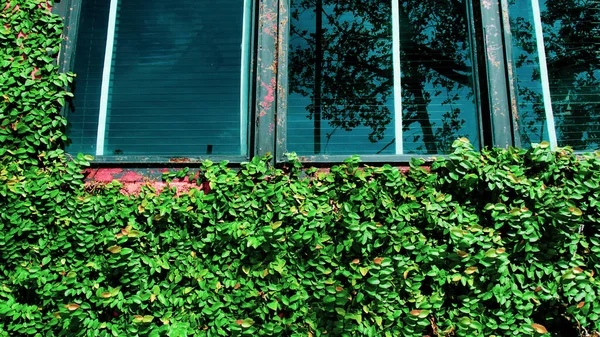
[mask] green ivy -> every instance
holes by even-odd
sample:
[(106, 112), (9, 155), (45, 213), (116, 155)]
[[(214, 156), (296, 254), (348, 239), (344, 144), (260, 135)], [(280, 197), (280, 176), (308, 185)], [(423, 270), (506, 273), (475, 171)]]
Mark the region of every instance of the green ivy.
[(456, 140), (453, 153), (424, 168), (422, 161), (414, 160), (405, 174), (392, 165), (364, 166), (356, 156), (326, 171), (304, 167), (292, 153), (286, 166), (273, 167), (269, 158), (255, 158), (238, 169), (204, 160), (197, 174), (184, 170), (164, 174), (165, 181), (187, 177), (200, 187), (186, 192), (170, 188), (160, 191), (146, 185), (138, 195), (124, 195), (120, 182), (85, 184), (82, 172), (92, 158), (80, 155), (72, 159), (64, 153), (66, 123), (61, 113), (73, 75), (60, 73), (55, 63), (61, 39), (61, 21), (47, 10), (52, 3), (42, 0), (5, 1), (0, 13), (1, 104), (0, 120), (0, 336), (426, 336), (600, 336), (600, 282), (595, 278), (600, 266), (600, 153), (577, 157), (569, 148), (550, 151), (546, 142), (529, 149), (488, 149), (478, 152), (464, 139)]

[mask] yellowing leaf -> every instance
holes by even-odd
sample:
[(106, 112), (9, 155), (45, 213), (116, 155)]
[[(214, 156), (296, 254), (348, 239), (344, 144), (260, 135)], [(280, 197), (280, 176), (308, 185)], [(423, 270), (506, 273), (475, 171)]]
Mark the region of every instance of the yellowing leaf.
[(475, 273), (478, 269), (477, 267), (473, 266), (466, 268), (465, 273), (468, 275)]
[(581, 209), (572, 207), (568, 209), (573, 215), (577, 216), (581, 216), (582, 214), (582, 213)]
[(459, 250), (456, 251), (458, 252), (456, 252), (459, 257), (463, 258), (468, 256), (469, 254), (463, 251)]
[(139, 236), (143, 233), (137, 230), (130, 230), (127, 235), (130, 238), (134, 238)]
[(271, 227), (272, 229), (276, 229), (280, 227), (282, 225), (282, 221), (278, 221), (271, 223)]
[(505, 252), (507, 250), (504, 248), (498, 248), (497, 250), (496, 248), (496, 253), (499, 254), (501, 254)]
[(247, 328), (253, 325), (254, 323), (254, 321), (252, 319), (248, 318), (244, 320), (243, 320), (241, 325), (243, 328)]
[(421, 314), (422, 310), (411, 310), (409, 313), (414, 316), (419, 316)]
[(366, 276), (367, 272), (368, 274), (369, 268), (365, 267), (364, 267), (360, 267), (359, 270), (362, 276)]
[(579, 267), (577, 267), (573, 269), (573, 273), (575, 274), (579, 274), (583, 273), (583, 269)]
[(138, 323), (143, 321), (143, 316), (139, 315), (134, 315), (134, 322), (137, 322)]
[(487, 251), (486, 250), (485, 256), (489, 258), (493, 258), (497, 257), (497, 254), (495, 249), (491, 248)]
[(150, 301), (153, 302), (156, 300), (156, 296), (155, 294), (151, 294), (150, 297)]
[(111, 253), (115, 254), (120, 253), (122, 248), (119, 246), (112, 246), (107, 249), (110, 253)]
[(155, 316), (149, 315), (144, 315), (142, 321), (142, 322), (147, 323), (149, 323), (153, 321), (154, 317)]
[(542, 325), (540, 324), (534, 323), (530, 325), (532, 326), (534, 330), (540, 334), (544, 334), (548, 333), (547, 329)]
[(73, 311), (77, 310), (80, 306), (80, 305), (75, 303), (71, 303), (64, 306), (64, 307), (68, 309), (69, 311)]
[(108, 298), (112, 297), (111, 293), (109, 292), (103, 292), (101, 295), (102, 298)]

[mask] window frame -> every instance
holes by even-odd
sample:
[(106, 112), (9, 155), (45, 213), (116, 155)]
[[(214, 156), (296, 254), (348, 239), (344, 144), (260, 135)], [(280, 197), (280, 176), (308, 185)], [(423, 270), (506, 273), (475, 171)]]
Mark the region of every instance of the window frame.
[[(497, 7), (490, 5), (479, 0), (465, 0), (469, 19), (469, 30), (470, 42), (473, 47), (471, 53), (475, 64), (474, 71), (474, 90), (478, 119), (478, 129), (482, 147), (489, 146), (506, 147), (514, 145), (513, 126), (513, 111), (509, 106), (509, 96), (507, 64), (503, 47), (503, 32), (496, 34), (503, 28), (500, 3), (496, 3)], [(370, 163), (393, 163), (404, 164), (410, 162), (414, 158), (420, 158), (430, 162), (437, 157), (446, 157), (442, 154), (433, 155), (427, 154), (358, 154), (363, 162)], [(288, 151), (286, 147), (286, 129), (285, 118), (278, 117), (277, 122), (276, 154), (275, 158), (276, 162), (281, 163), (287, 161), (286, 153), (294, 151)], [(285, 101), (287, 97), (287, 77), (288, 45), (282, 42), (283, 46), (279, 48), (280, 55), (278, 83), (286, 84), (277, 86), (281, 93), (277, 96)], [(307, 163), (324, 164), (342, 163), (349, 155), (338, 155), (316, 154), (300, 156), (300, 160)], [(284, 22), (280, 28), (279, 41), (286, 41), (289, 35), (290, 25), (289, 9), (291, 0), (280, 0), (281, 15), (280, 22)], [(490, 59), (487, 50), (502, 50), (501, 57), (497, 59)], [(285, 113), (285, 107), (279, 111)]]
[[(234, 156), (224, 155), (208, 155), (189, 157), (125, 155), (105, 155), (94, 159), (91, 165), (102, 166), (135, 164), (168, 165), (192, 165), (207, 159), (214, 161), (226, 160), (234, 164), (244, 162), (255, 156), (273, 155), (273, 163), (282, 163), (287, 161), (286, 153), (294, 150), (286, 147), (288, 79), (288, 68), (290, 19), (289, 14), (291, 0), (250, 0), (252, 9), (250, 58), (248, 93), (247, 155)], [(474, 89), (479, 122), (479, 132), (482, 146), (508, 147), (521, 145), (517, 126), (514, 75), (510, 66), (512, 61), (510, 51), (510, 28), (508, 24), (508, 9), (507, 0), (490, 1), (478, 0), (466, 0), (470, 19), (469, 32), (472, 45), (472, 59), (477, 65), (474, 69)], [(79, 17), (82, 0), (58, 0), (53, 11), (63, 17), (65, 26), (64, 39), (58, 61), (63, 72), (72, 69)], [(358, 154), (364, 162), (405, 164), (415, 157), (428, 160), (445, 155), (386, 154), (382, 155)], [(320, 154), (300, 157), (303, 162), (319, 164), (336, 164), (344, 161), (349, 156)]]
[[(256, 88), (255, 82), (257, 65), (257, 33), (256, 24), (258, 16), (258, 0), (244, 0), (244, 12), (250, 7), (250, 13), (244, 16), (242, 34), (249, 34), (250, 45), (248, 49), (249, 53), (247, 62), (248, 72), (241, 74), (242, 81), (246, 80), (247, 100), (246, 106), (247, 114), (245, 118), (246, 126), (241, 123), (240, 142), (245, 135), (246, 141), (245, 155), (205, 155), (183, 156), (155, 155), (104, 155), (98, 156), (94, 153), (89, 153), (95, 158), (90, 162), (95, 166), (113, 166), (117, 163), (121, 166), (129, 164), (154, 165), (176, 165), (200, 163), (207, 159), (218, 162), (225, 160), (234, 163), (240, 163), (248, 160), (252, 157), (253, 149), (252, 144), (253, 126), (255, 98), (253, 94)], [(61, 72), (68, 72), (73, 69), (75, 56), (82, 0), (57, 0), (53, 9), (53, 13), (57, 14), (63, 18), (64, 29), (63, 34), (64, 38), (57, 61)], [(68, 104), (63, 109), (63, 115), (67, 116)], [(240, 97), (243, 89), (243, 85), (240, 85)], [(244, 103), (240, 99), (240, 111)], [(242, 60), (242, 69), (244, 66), (245, 60)], [(245, 20), (249, 17), (249, 23)], [(97, 133), (101, 131), (99, 126)], [(249, 31), (244, 30), (249, 27)], [(111, 3), (117, 1), (111, 0)]]

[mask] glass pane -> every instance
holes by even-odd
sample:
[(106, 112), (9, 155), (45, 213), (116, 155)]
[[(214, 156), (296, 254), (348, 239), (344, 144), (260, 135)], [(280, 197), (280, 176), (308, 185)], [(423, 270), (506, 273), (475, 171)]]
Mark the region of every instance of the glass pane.
[(76, 47), (76, 55), (73, 73), (77, 75), (74, 88), (75, 97), (68, 113), (68, 134), (71, 144), (67, 147), (67, 151), (73, 153), (83, 153), (94, 154), (95, 150), (98, 122), (103, 68), (110, 1), (100, 0), (87, 0), (82, 2), (81, 14)]
[[(524, 141), (538, 142), (547, 138), (546, 113), (553, 115), (556, 136), (559, 146), (570, 146), (577, 150), (590, 150), (598, 148), (600, 144), (600, 52), (600, 8), (597, 1), (572, 0), (568, 1), (539, 1), (539, 6), (533, 0), (511, 0), (510, 5), (511, 29), (513, 36), (513, 56), (516, 66), (516, 75), (518, 83), (529, 83), (518, 87), (519, 110), (520, 126)], [(548, 102), (544, 110), (542, 90), (544, 86), (549, 91)], [(544, 46), (544, 53), (540, 53), (537, 45)], [(536, 29), (536, 11), (539, 18), (538, 29)], [(539, 75), (547, 71), (547, 80)]]
[(546, 123), (546, 115), (543, 97), (543, 89), (541, 77), (540, 58), (537, 47), (537, 42), (531, 0), (521, 1), (510, 0), (509, 4), (510, 20), (512, 36), (512, 44), (511, 48), (514, 65), (517, 98), (519, 134), (521, 138), (522, 145), (528, 147), (532, 143), (538, 143), (545, 140), (549, 141)]
[[(101, 11), (96, 11), (94, 0), (84, 0), (80, 31), (87, 29), (88, 22), (97, 22), (105, 39), (107, 30), (114, 24), (114, 40), (110, 63), (110, 77), (106, 98), (106, 128), (103, 151), (104, 155), (166, 155), (171, 156), (216, 154), (239, 155), (246, 152), (246, 139), (241, 140), (247, 112), (241, 113), (241, 91), (242, 50), (249, 42), (242, 43), (242, 31), (244, 8), (244, 0), (224, 0), (217, 2), (186, 0), (171, 2), (156, 0), (117, 0), (116, 19), (111, 23), (105, 13), (111, 1), (96, 1), (104, 4)], [(101, 83), (106, 40), (92, 40), (80, 34), (78, 40), (75, 68), (78, 78), (86, 77), (93, 57), (94, 83), (82, 83), (78, 80), (75, 95), (75, 109), (69, 116), (70, 122), (83, 117), (92, 123), (93, 132), (97, 131), (99, 109)], [(90, 147), (96, 146), (96, 134), (92, 135), (93, 142), (81, 143), (74, 137), (79, 131), (77, 125), (72, 123), (69, 136), (74, 140), (70, 150), (90, 152)], [(80, 47), (92, 45), (95, 51), (87, 55)], [(93, 102), (89, 112), (79, 108)]]
[(301, 154), (380, 154), (409, 153), (434, 154), (447, 152), (453, 140), (459, 137), (467, 137), (479, 147), (478, 117), (473, 88), (473, 64), (470, 51), (468, 21), (464, 1), (353, 1), (321, 0), (293, 0), (290, 45), (290, 89), (288, 107), (287, 149)]

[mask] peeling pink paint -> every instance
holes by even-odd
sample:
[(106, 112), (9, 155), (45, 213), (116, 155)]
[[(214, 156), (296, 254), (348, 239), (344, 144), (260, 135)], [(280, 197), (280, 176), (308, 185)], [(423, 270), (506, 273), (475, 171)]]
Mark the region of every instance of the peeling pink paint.
[(269, 110), (271, 107), (275, 97), (274, 97), (276, 82), (276, 81), (275, 77), (271, 78), (270, 84), (265, 83), (261, 83), (262, 86), (267, 90), (267, 94), (264, 96), (263, 100), (260, 104), (265, 110)]
[(119, 168), (105, 168), (101, 169), (97, 169), (93, 177), (94, 180), (100, 182), (110, 182), (115, 179), (115, 175), (119, 174), (123, 172), (123, 170)]
[(144, 176), (136, 172), (130, 171), (129, 171), (117, 179), (121, 182), (140, 182), (144, 180)]

